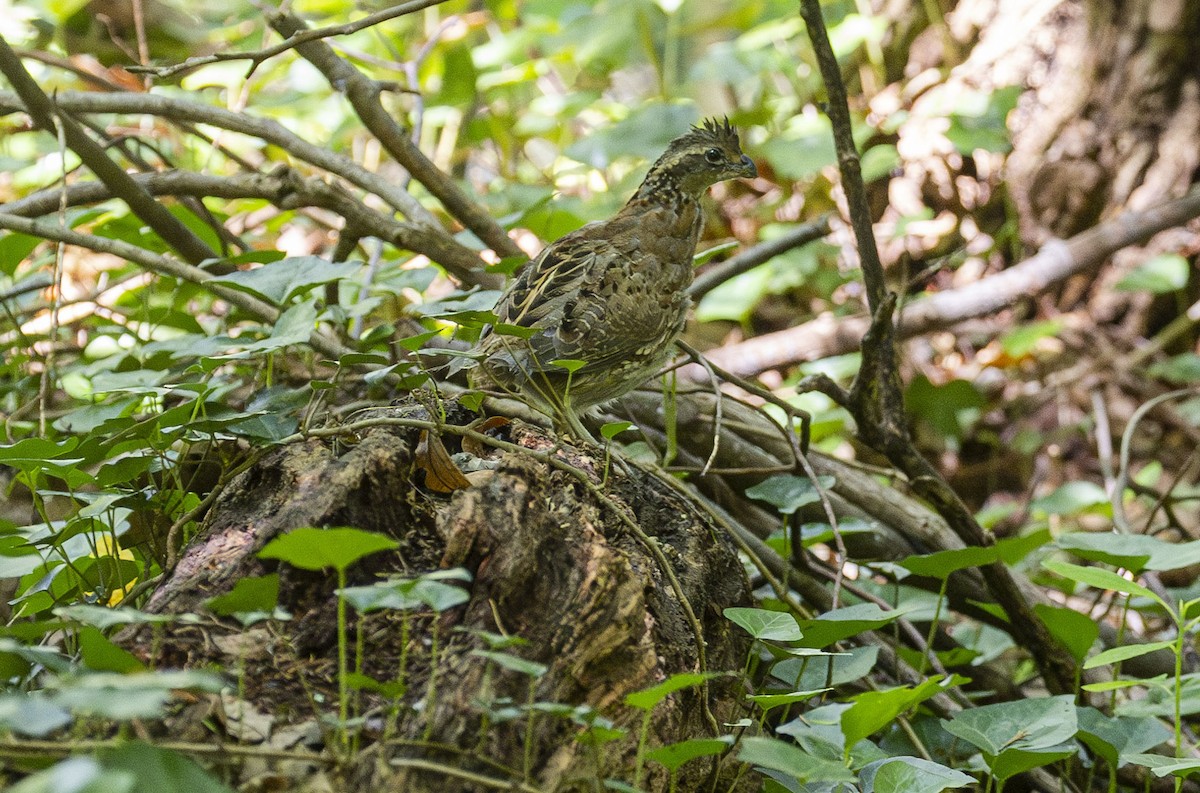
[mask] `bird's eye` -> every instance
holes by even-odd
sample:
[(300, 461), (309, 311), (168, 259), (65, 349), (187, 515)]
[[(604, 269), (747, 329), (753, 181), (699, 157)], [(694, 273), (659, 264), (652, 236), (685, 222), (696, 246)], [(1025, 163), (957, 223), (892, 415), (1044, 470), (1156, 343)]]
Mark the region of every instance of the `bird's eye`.
[(714, 165), (721, 163), (724, 159), (722, 152), (717, 148), (711, 148), (706, 151), (704, 155), (707, 162)]

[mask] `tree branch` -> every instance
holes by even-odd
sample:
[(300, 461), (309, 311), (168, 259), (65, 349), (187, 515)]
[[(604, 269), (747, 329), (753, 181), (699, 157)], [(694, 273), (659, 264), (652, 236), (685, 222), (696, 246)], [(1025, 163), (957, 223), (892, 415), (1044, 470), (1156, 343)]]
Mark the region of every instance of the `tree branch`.
[(688, 291), (692, 298), (697, 301), (717, 286), (768, 261), (774, 257), (827, 235), (830, 230), (830, 216), (826, 215), (809, 223), (798, 225), (780, 237), (751, 247), (708, 269), (695, 279)]
[[(852, 133), (847, 99), (839, 68), (824, 27), (819, 0), (801, 0), (801, 10), (830, 99), (829, 113), (852, 225), (856, 235), (868, 298), (873, 317), (870, 329), (863, 340), (862, 365), (851, 390), (851, 408), (862, 440), (885, 453), (893, 465), (906, 474), (914, 490), (931, 504), (966, 545), (984, 547), (994, 544), (994, 538), (979, 525), (974, 516), (934, 467), (916, 449), (909, 436), (901, 389), (893, 314), (896, 299), (887, 290), (872, 231), (872, 223)], [(1033, 611), (1029, 600), (1005, 564), (997, 562), (979, 567), (990, 592), (1008, 616), (1012, 634), (1032, 655), (1051, 693), (1069, 693), (1075, 690), (1075, 669), (1070, 657)]]
[[(0, 212), (0, 228), (91, 250), (112, 254), (138, 265), (154, 273), (199, 285), (223, 300), (245, 311), (253, 317), (267, 324), (274, 324), (280, 316), (279, 309), (254, 296), (213, 281), (215, 276), (197, 267), (156, 254), (126, 242), (77, 232), (63, 227), (56, 222), (46, 219), (31, 219)], [(310, 336), (309, 343), (313, 348), (335, 360), (353, 350), (315, 331)]]
[[(1142, 212), (1128, 212), (1068, 240), (1048, 242), (1037, 254), (1003, 271), (967, 285), (914, 300), (905, 306), (898, 321), (898, 337), (905, 340), (1008, 308), (1020, 297), (1035, 295), (1079, 273), (1097, 266), (1121, 248), (1149, 240), (1153, 235), (1200, 216), (1200, 188)], [(860, 316), (838, 318), (825, 315), (792, 328), (758, 336), (740, 343), (704, 352), (710, 360), (741, 376), (752, 376), (768, 370), (856, 351), (869, 327), (869, 318)], [(699, 380), (703, 373), (689, 369), (684, 372), (689, 379)]]
[(36, 126), (53, 133), (60, 125), (67, 144), (113, 193), (127, 203), (131, 210), (169, 245), (193, 264), (217, 257), (216, 253), (161, 204), (139, 187), (121, 167), (111, 160), (101, 146), (93, 140), (73, 118), (56, 110), (53, 103), (32, 78), (17, 55), (4, 38), (0, 35), (0, 70), (10, 81)]
[[(119, 93), (113, 94), (65, 92), (56, 96), (56, 103), (70, 113), (150, 114), (176, 122), (183, 121), (204, 124), (236, 132), (271, 143), (299, 159), (337, 175), (360, 188), (379, 197), (411, 221), (441, 230), (438, 220), (408, 193), (362, 167), (350, 159), (305, 141), (273, 120), (259, 118), (244, 112), (235, 113), (222, 108), (181, 99), (149, 94)], [(0, 92), (0, 113), (23, 109), (20, 101), (12, 93)]]
[[(307, 41), (296, 45), (297, 52), (316, 67), (335, 89), (343, 92), (366, 127), (401, 165), (443, 203), (449, 213), (459, 220), (500, 256), (525, 256), (490, 215), (469, 198), (452, 179), (435, 166), (411, 140), (380, 102), (381, 88), (334, 52), (327, 44), (321, 41)], [(303, 21), (285, 11), (269, 14), (269, 24), (284, 37), (297, 36), (308, 30)]]
[[(441, 231), (398, 221), (371, 209), (343, 190), (316, 177), (306, 179), (288, 168), (281, 168), (270, 174), (238, 174), (222, 177), (183, 171), (173, 171), (134, 175), (132, 179), (151, 195), (214, 197), (229, 199), (262, 198), (283, 209), (311, 206), (330, 210), (345, 219), (348, 227), (356, 230), (359, 234), (377, 237), (399, 247), (422, 254), (444, 267), (448, 273), (466, 283), (491, 288), (500, 287), (502, 278), (477, 268), (479, 260), (465, 248), (456, 245)], [(50, 188), (0, 206), (0, 212), (27, 217), (47, 215), (57, 211), (64, 197), (62, 189)], [(112, 198), (112, 191), (103, 183), (88, 182), (67, 186), (65, 200), (68, 206), (94, 203)]]
[(241, 60), (252, 61), (251, 73), (265, 60), (292, 49), (304, 43), (330, 37), (349, 35), (377, 24), (440, 4), (447, 0), (409, 0), (411, 1), (387, 8), (350, 23), (306, 30), (289, 37), (278, 44), (255, 51), (234, 53), (217, 53), (189, 58), (180, 63), (165, 67), (156, 67), (131, 65), (124, 68), (131, 73), (145, 73), (161, 79), (211, 63)]

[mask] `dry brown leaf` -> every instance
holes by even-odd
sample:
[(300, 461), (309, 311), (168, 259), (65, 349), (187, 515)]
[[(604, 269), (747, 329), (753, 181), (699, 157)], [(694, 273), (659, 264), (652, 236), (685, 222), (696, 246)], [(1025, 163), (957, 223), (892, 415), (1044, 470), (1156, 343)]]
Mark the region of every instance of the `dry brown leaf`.
[[(464, 451), (478, 457), (485, 457), (488, 453), (488, 446), (476, 438), (467, 436), (462, 439), (462, 447)], [(475, 428), (477, 432), (482, 433), (505, 426), (511, 423), (510, 419), (500, 416), (494, 416), (487, 419)]]
[(470, 482), (454, 463), (439, 436), (429, 434), (427, 430), (422, 430), (416, 452), (418, 467), (425, 471), (425, 485), (434, 492), (443, 493), (451, 493), (457, 490), (470, 487)]

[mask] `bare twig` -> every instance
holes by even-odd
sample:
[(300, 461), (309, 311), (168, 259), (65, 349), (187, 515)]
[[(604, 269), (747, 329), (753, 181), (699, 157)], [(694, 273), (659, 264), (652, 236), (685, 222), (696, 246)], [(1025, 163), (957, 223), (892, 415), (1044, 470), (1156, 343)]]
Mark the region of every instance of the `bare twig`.
[[(34, 220), (0, 212), (0, 228), (15, 231), (49, 240), (112, 254), (125, 259), (160, 275), (164, 275), (200, 285), (221, 299), (244, 310), (253, 317), (271, 325), (278, 320), (280, 313), (277, 308), (253, 296), (213, 281), (213, 275), (197, 267), (156, 254), (123, 241), (86, 234), (63, 228), (47, 219)], [(315, 331), (308, 341), (314, 349), (336, 360), (352, 350)]]
[(754, 268), (785, 252), (804, 245), (828, 234), (830, 230), (830, 217), (826, 215), (812, 222), (798, 225), (779, 238), (755, 245), (710, 268), (696, 278), (688, 290), (693, 299), (698, 300), (717, 286), (736, 276)]
[(42, 290), (51, 286), (53, 282), (50, 276), (40, 273), (23, 282), (16, 285), (11, 288), (0, 293), (0, 303), (6, 302), (20, 296), (28, 293)]
[[(995, 539), (981, 527), (970, 510), (914, 445), (909, 435), (902, 394), (894, 323), (895, 296), (888, 291), (872, 233), (871, 219), (853, 137), (846, 95), (839, 66), (825, 31), (819, 0), (801, 0), (801, 11), (830, 99), (829, 110), (844, 188), (857, 243), (872, 316), (871, 326), (863, 341), (862, 365), (851, 390), (851, 407), (862, 440), (887, 455), (891, 462), (907, 475), (914, 489), (936, 509), (965, 544), (987, 548)], [(1033, 611), (1030, 602), (1007, 566), (999, 561), (979, 568), (993, 597), (1008, 615), (1014, 637), (1031, 653), (1051, 693), (1067, 693), (1075, 691), (1075, 669), (1071, 659)]]
[[(441, 228), (435, 217), (406, 192), (347, 158), (304, 140), (273, 120), (259, 118), (244, 112), (233, 113), (222, 108), (178, 98), (155, 95), (124, 93), (112, 94), (66, 92), (56, 95), (57, 106), (74, 113), (130, 113), (155, 115), (175, 122), (184, 121), (209, 125), (251, 136), (275, 145), (297, 158), (337, 175), (366, 191), (378, 196), (413, 222), (435, 228)], [(0, 110), (22, 108), (19, 101), (12, 93), (0, 92)]]
[(800, 10), (818, 62), (828, 97), (827, 112), (831, 122), (841, 179), (848, 207), (850, 223), (855, 235), (870, 307), (875, 313), (888, 291), (873, 232), (871, 214), (861, 174), (861, 164), (853, 135), (846, 89), (823, 22), (819, 0), (802, 0)]
[(165, 67), (131, 66), (125, 68), (132, 73), (146, 73), (158, 78), (165, 78), (215, 62), (246, 60), (252, 61), (250, 72), (254, 71), (260, 64), (270, 58), (295, 48), (301, 44), (329, 37), (348, 35), (389, 20), (440, 4), (446, 0), (411, 0), (409, 2), (390, 7), (353, 22), (298, 32), (278, 44), (255, 51), (234, 53), (218, 53), (190, 58), (180, 63)]
[[(454, 180), (437, 168), (413, 142), (380, 101), (381, 88), (334, 52), (327, 44), (321, 41), (307, 41), (296, 45), (297, 52), (316, 67), (334, 88), (343, 92), (364, 124), (398, 162), (443, 203), (447, 210), (501, 256), (524, 256), (520, 249), (486, 211), (467, 196)], [(269, 22), (276, 31), (287, 37), (297, 36), (308, 30), (299, 18), (284, 12), (277, 12), (269, 15)]]
[[(449, 274), (466, 283), (494, 288), (500, 284), (501, 278), (479, 268), (480, 259), (439, 230), (397, 221), (368, 207), (347, 192), (319, 178), (305, 179), (285, 167), (270, 174), (253, 173), (217, 176), (186, 171), (175, 171), (134, 175), (132, 180), (152, 195), (234, 198), (263, 198), (284, 209), (293, 209), (306, 206), (319, 207), (335, 212), (360, 234), (375, 236), (398, 247), (422, 254), (444, 267)], [(48, 189), (0, 206), (0, 211), (23, 216), (41, 216), (55, 210), (60, 190)], [(89, 182), (70, 186), (66, 191), (68, 204), (72, 206), (99, 202), (111, 197), (112, 191), (103, 183)]]
[(73, 118), (57, 111), (50, 99), (33, 79), (7, 41), (0, 37), (0, 70), (8, 79), (22, 100), (25, 109), (38, 127), (48, 131), (55, 131), (60, 124), (67, 145), (115, 194), (128, 204), (132, 211), (168, 244), (194, 265), (216, 256), (216, 253), (162, 205), (138, 186), (124, 169), (109, 158), (101, 146), (93, 140)]
[(87, 69), (82, 67), (70, 60), (44, 51), (21, 48), (14, 48), (19, 57), (40, 62), (66, 71), (78, 77), (83, 81), (103, 90), (122, 92), (126, 91), (125, 87)]
[[(1161, 231), (1183, 224), (1200, 215), (1200, 187), (1185, 195), (1141, 212), (1128, 212), (1065, 241), (1050, 241), (1036, 254), (1010, 268), (959, 288), (951, 289), (908, 302), (898, 318), (898, 337), (910, 338), (1009, 308), (1018, 297), (1038, 294), (1075, 274), (1094, 268), (1122, 247), (1143, 242)], [(708, 353), (709, 359), (740, 375), (751, 376), (767, 370), (858, 350), (871, 320), (862, 316), (838, 318), (828, 315), (785, 330), (765, 334)], [(1200, 318), (1200, 303), (1163, 330), (1164, 344), (1193, 326)], [(1132, 363), (1140, 363), (1160, 348), (1151, 346), (1135, 355)], [(688, 372), (690, 378), (700, 374)]]

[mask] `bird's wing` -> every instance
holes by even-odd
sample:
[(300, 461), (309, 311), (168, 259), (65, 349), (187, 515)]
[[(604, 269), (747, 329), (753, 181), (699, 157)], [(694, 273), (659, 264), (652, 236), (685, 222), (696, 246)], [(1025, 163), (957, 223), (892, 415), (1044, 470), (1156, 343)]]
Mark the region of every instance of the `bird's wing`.
[(587, 361), (584, 370), (605, 368), (634, 356), (649, 340), (666, 333), (665, 326), (675, 322), (653, 294), (652, 273), (640, 266), (643, 255), (633, 246), (588, 233), (587, 227), (550, 245), (523, 271), (496, 310), (500, 322), (539, 330), (527, 340), (512, 339), (510, 343), (528, 348), (537, 368), (545, 370), (556, 360), (571, 359)]
[(560, 239), (543, 250), (521, 273), (497, 306), (496, 313), (501, 323), (530, 328), (545, 328), (547, 319), (551, 320), (567, 297), (580, 289), (596, 262), (599, 246), (596, 240), (585, 238), (577, 232)]

